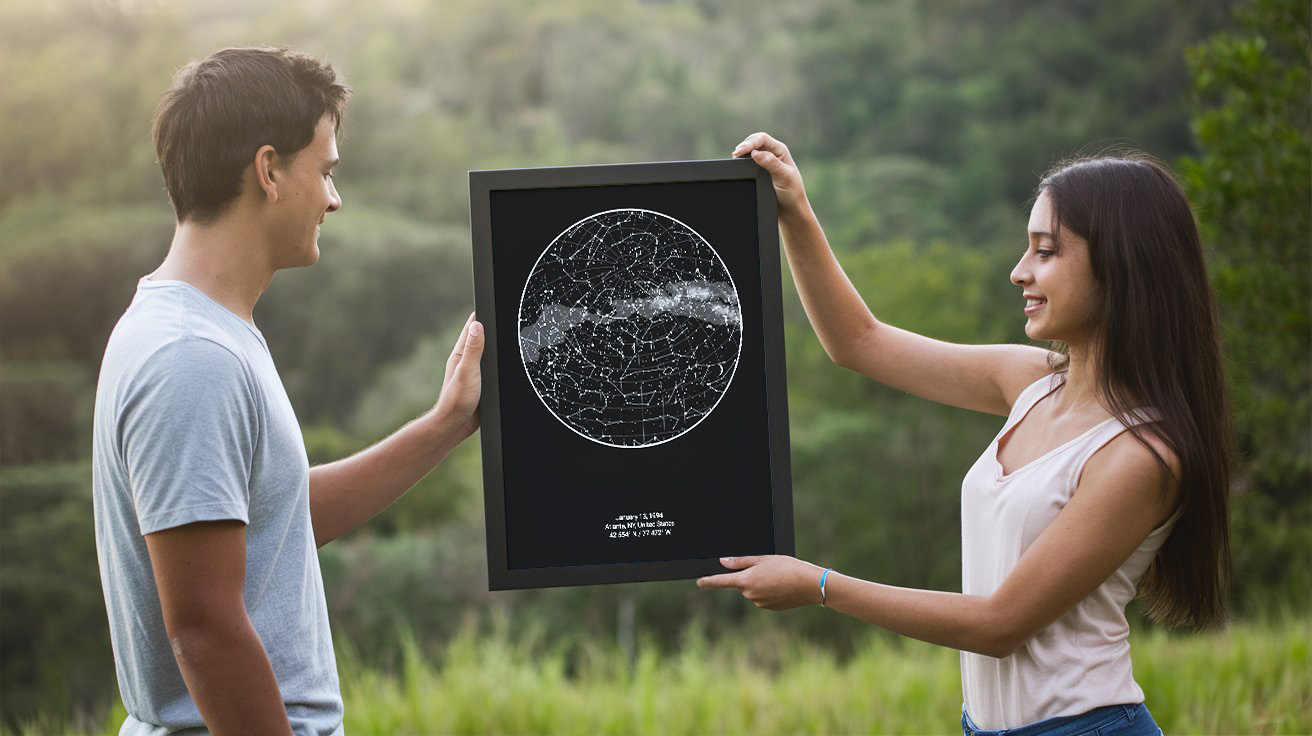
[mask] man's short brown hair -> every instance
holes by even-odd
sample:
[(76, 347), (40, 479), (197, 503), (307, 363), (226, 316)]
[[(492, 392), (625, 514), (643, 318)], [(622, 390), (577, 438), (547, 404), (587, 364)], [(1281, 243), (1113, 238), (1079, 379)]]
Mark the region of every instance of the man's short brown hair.
[(291, 156), (312, 142), (317, 124), (327, 114), (338, 127), (350, 91), (330, 66), (307, 55), (280, 48), (226, 48), (181, 69), (156, 109), (152, 132), (158, 160), (178, 221), (213, 222), (240, 193), (242, 173), (262, 145), (271, 145), (280, 155)]

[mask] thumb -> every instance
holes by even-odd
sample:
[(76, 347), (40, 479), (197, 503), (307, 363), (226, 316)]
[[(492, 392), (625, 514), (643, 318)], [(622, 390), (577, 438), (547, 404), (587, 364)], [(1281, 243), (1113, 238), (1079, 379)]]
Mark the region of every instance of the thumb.
[(457, 370), (466, 373), (471, 372), (478, 373), (479, 365), (484, 348), (485, 338), (482, 324), (477, 321), (471, 321), (468, 328), (464, 346)]
[(752, 159), (774, 177), (786, 174), (788, 171), (788, 166), (772, 152), (762, 149), (757, 149), (751, 152)]
[(734, 570), (739, 570), (754, 566), (760, 563), (762, 559), (760, 556), (743, 556), (741, 557), (724, 557), (720, 558), (720, 563), (723, 567)]

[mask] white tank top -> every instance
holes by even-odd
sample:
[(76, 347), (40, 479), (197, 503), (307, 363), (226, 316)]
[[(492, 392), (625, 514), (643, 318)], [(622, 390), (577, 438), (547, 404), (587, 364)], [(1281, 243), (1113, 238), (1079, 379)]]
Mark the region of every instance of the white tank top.
[[(1151, 532), (1118, 570), (1097, 589), (1005, 659), (962, 651), (960, 657), (965, 708), (978, 727), (988, 730), (1008, 729), (1058, 716), (1077, 715), (1105, 705), (1143, 703), (1143, 691), (1133, 679), (1125, 607), (1136, 594), (1138, 583), (1180, 515), (1178, 510), (1164, 524)], [(1128, 427), (1113, 417), (1007, 475), (997, 459), (998, 441), (1019, 422), (1035, 404), (1062, 384), (1056, 375), (1048, 375), (1026, 388), (1017, 398), (1001, 431), (966, 475), (962, 487), (962, 577), (964, 594), (987, 596), (995, 592), (1016, 566), (1021, 556), (1070, 500), (1088, 458)]]

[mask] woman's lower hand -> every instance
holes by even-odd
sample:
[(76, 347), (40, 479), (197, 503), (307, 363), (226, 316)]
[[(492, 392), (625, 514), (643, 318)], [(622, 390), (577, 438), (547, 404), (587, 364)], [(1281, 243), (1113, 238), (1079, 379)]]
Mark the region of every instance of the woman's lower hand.
[(800, 172), (786, 145), (762, 131), (750, 135), (735, 147), (732, 153), (734, 157), (750, 157), (770, 174), (776, 194), (781, 216), (803, 213), (807, 208), (807, 200)]
[(721, 565), (735, 571), (698, 578), (697, 585), (703, 588), (727, 588), (739, 590), (743, 596), (760, 608), (771, 610), (785, 610), (821, 602), (820, 579), (824, 569), (813, 564), (788, 556), (769, 555), (720, 558)]

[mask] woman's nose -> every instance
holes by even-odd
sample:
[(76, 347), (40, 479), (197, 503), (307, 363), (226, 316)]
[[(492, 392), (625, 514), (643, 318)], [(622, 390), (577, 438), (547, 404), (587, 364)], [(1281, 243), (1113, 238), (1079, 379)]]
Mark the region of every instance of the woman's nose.
[(1010, 276), (1010, 281), (1014, 284), (1019, 285), (1023, 285), (1030, 280), (1029, 270), (1026, 265), (1026, 259), (1023, 255), (1016, 265), (1012, 270)]

